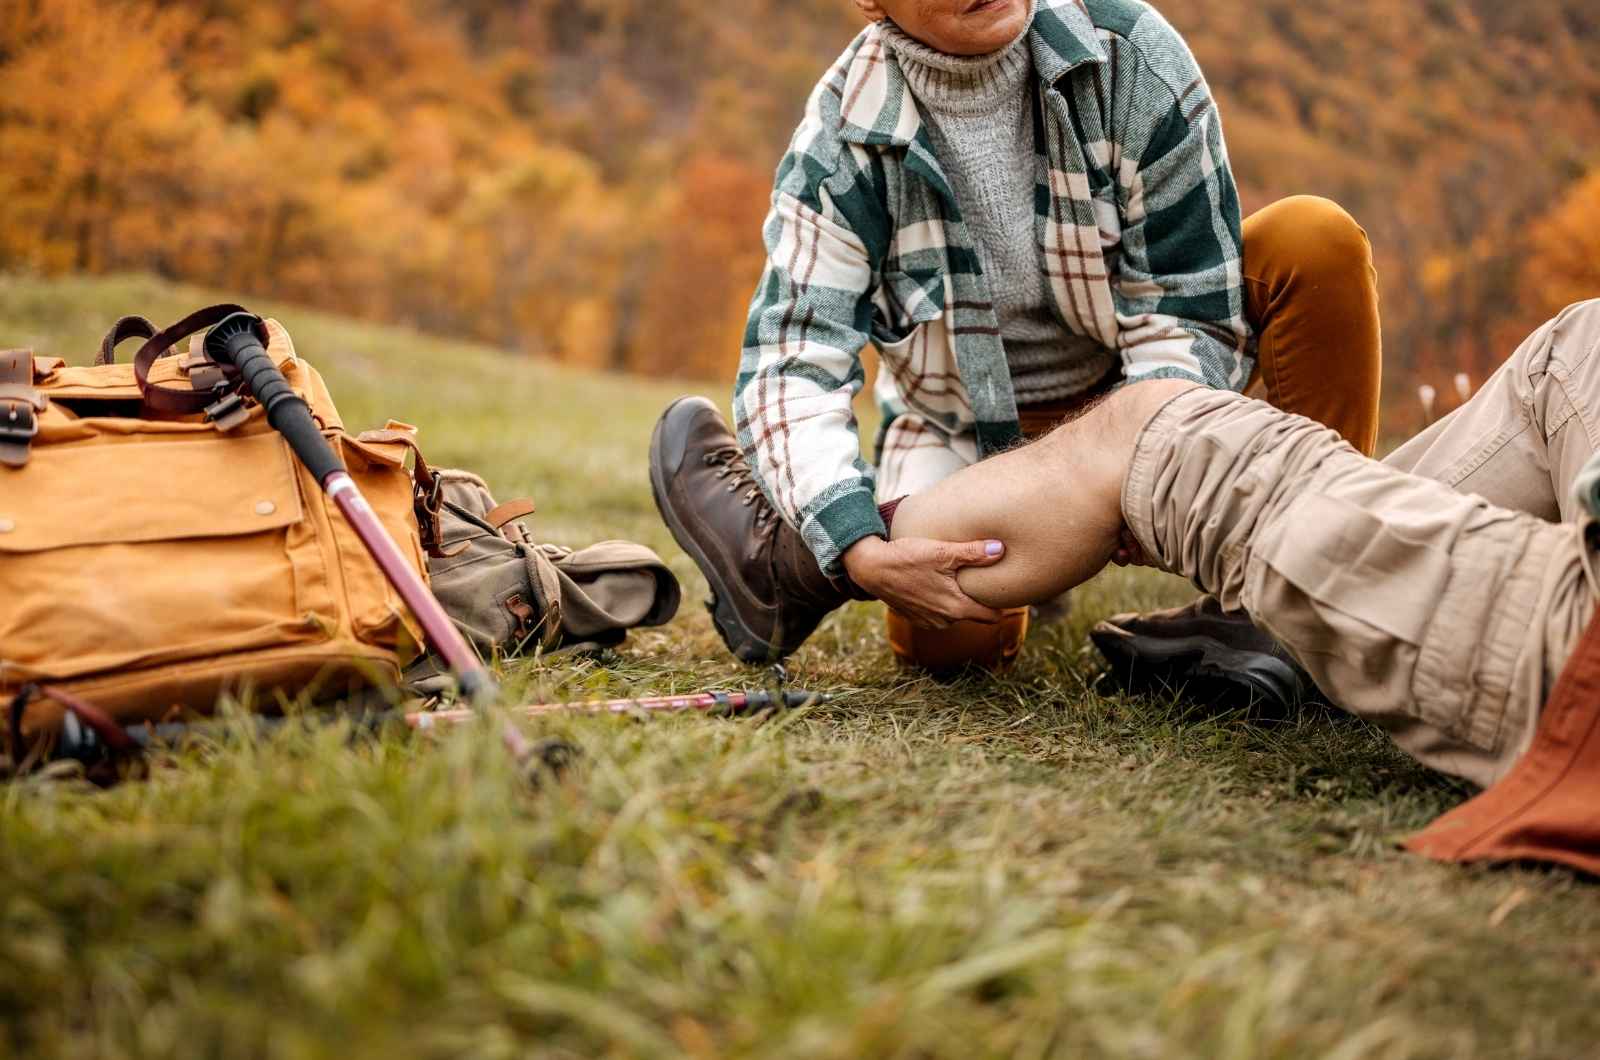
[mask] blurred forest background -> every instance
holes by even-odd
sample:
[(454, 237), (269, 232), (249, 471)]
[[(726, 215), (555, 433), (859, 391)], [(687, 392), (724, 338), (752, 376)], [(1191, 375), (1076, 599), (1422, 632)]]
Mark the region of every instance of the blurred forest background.
[[(138, 270), (526, 349), (585, 366), (651, 374), (728, 375), (761, 259), (759, 234), (773, 171), (811, 85), (862, 24), (848, 0), (284, 0), (12, 0), (0, 5), (0, 268), (51, 273)], [(1479, 379), (1554, 308), (1600, 291), (1600, 9), (1594, 0), (1165, 0), (1157, 6), (1190, 39), (1218, 95), (1247, 212), (1293, 192), (1323, 193), (1346, 205), (1373, 236), (1383, 287), (1392, 431), (1415, 427), (1415, 386), (1447, 383), (1461, 369)]]

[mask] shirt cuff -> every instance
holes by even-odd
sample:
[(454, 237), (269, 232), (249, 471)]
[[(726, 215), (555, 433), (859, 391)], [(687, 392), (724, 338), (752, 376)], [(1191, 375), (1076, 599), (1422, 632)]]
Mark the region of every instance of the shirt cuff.
[(874, 495), (870, 489), (864, 487), (841, 495), (814, 515), (804, 534), (823, 572), (833, 578), (845, 574), (840, 558), (853, 544), (867, 537), (888, 537), (888, 529), (881, 516)]

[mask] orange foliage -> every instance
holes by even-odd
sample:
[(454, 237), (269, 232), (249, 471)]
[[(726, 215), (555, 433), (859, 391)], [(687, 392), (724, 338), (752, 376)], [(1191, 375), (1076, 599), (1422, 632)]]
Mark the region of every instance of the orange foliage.
[(1600, 168), (1575, 186), (1553, 211), (1535, 226), (1529, 241), (1531, 250), (1524, 277), (1526, 298), (1536, 312), (1549, 312), (1576, 301), (1600, 296)]
[(669, 243), (658, 253), (672, 265), (646, 281), (626, 367), (645, 371), (659, 362), (658, 344), (667, 340), (678, 352), (671, 362), (685, 373), (709, 378), (729, 374), (730, 352), (742, 348), (748, 302), (764, 261), (763, 246), (758, 237), (770, 194), (770, 175), (736, 160), (718, 156), (700, 156), (691, 160), (679, 175), (666, 216), (664, 239)]
[[(735, 6), (687, 0), (310, 0), (13, 0), (0, 6), (0, 267), (50, 271), (134, 269), (487, 339), (597, 367), (660, 374), (730, 376), (759, 259), (771, 174), (811, 85), (861, 23), (850, 0), (744, 0)], [(1600, 175), (1600, 91), (1600, 68), (1588, 60), (1600, 38), (1593, 0), (1348, 0), (1329, 6), (1294, 0), (1162, 0), (1158, 5), (1193, 44), (1218, 96), (1246, 210), (1292, 193), (1321, 193), (1344, 203), (1372, 235), (1382, 283), (1390, 397), (1409, 410), (1418, 381), (1447, 389), (1456, 370), (1482, 378), (1517, 338), (1564, 301), (1600, 294)]]

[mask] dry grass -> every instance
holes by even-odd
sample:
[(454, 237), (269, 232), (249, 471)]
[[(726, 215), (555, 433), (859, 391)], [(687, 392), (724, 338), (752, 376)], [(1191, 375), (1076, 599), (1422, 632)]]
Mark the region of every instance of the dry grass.
[[(1189, 711), (1180, 703), (1103, 695), (1082, 630), (1110, 611), (1181, 600), (1187, 590), (1168, 578), (1116, 572), (1080, 591), (1073, 618), (1036, 636), (1010, 676), (940, 685), (896, 670), (866, 605), (836, 616), (792, 665), (797, 681), (840, 694), (835, 706), (764, 720), (560, 718), (532, 728), (582, 748), (573, 767), (530, 787), (512, 775), (490, 734), (473, 728), (431, 741), (314, 728), (256, 741), (242, 731), (163, 760), (150, 780), (102, 793), (72, 783), (29, 781), (0, 790), (0, 1053), (34, 1056), (823, 1056), (1568, 1057), (1590, 1053), (1600, 1035), (1600, 891), (1561, 873), (1448, 870), (1401, 855), (1393, 841), (1461, 798), (1462, 791), (1406, 761), (1365, 725), (1319, 710), (1274, 728)], [(503, 496), (534, 492), (548, 539), (640, 538), (668, 555), (693, 602), (704, 586), (657, 523), (642, 463), (653, 416), (681, 387), (573, 374), (471, 347), (279, 308), (303, 353), (326, 372), (349, 422), (417, 421), (432, 459), (482, 470)], [(601, 661), (518, 664), (508, 683), (530, 697), (736, 685), (756, 679), (727, 660), (698, 607)], [(106, 322), (126, 311), (171, 320), (209, 296), (138, 279), (0, 283), (0, 337), (86, 359)]]

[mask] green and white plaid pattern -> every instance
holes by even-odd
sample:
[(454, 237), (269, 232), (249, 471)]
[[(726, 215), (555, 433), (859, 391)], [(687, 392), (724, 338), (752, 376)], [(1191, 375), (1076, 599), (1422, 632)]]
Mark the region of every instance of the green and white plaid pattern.
[[(736, 430), (760, 484), (784, 517), (800, 529), (824, 569), (837, 573), (838, 556), (859, 538), (885, 532), (875, 501), (876, 470), (863, 456), (850, 401), (865, 383), (860, 352), (870, 343), (882, 354), (878, 395), (886, 416), (878, 457), (888, 462), (895, 446), (942, 446), (975, 460), (1020, 440), (1016, 405), (997, 319), (975, 246), (902, 74), (875, 24), (861, 34), (819, 84), (779, 169), (765, 233), (769, 262), (751, 306), (734, 398)], [(1215, 106), (1198, 65), (1177, 32), (1141, 0), (1041, 0), (1029, 37), (1036, 70), (1036, 238), (1056, 308), (1068, 329), (1120, 352), (1125, 379), (1189, 378), (1217, 388), (1243, 389), (1253, 366), (1253, 345), (1244, 310), (1239, 206)]]

